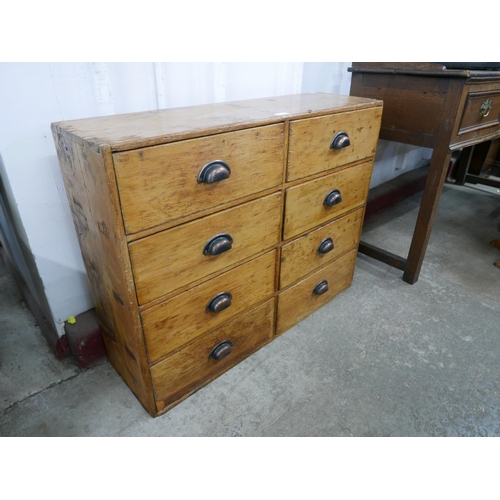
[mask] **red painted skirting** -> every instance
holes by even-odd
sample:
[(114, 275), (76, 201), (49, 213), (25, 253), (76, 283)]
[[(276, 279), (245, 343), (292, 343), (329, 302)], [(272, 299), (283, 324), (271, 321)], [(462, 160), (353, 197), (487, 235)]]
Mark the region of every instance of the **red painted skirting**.
[(422, 167), (401, 176), (389, 182), (370, 191), (366, 207), (365, 220), (381, 213), (407, 198), (413, 195), (423, 191), (428, 171), (428, 167)]
[(76, 316), (75, 324), (65, 323), (65, 331), (70, 351), (80, 368), (85, 369), (101, 364), (107, 360), (107, 356), (96, 314), (95, 309), (93, 309)]

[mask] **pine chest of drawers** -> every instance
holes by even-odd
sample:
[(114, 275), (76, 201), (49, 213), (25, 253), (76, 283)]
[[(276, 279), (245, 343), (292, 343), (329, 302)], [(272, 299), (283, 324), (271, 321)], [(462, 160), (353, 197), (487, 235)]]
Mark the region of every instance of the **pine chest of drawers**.
[(382, 101), (328, 94), (303, 94), (53, 123), (52, 129), (72, 214), (110, 362), (150, 414), (155, 416), (164, 412), (315, 311), (351, 284), (382, 114)]

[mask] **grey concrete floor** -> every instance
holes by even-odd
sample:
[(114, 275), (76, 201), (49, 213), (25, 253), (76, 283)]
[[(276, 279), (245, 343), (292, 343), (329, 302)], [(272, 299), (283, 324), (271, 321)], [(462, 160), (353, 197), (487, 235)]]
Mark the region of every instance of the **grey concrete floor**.
[[(46, 344), (5, 269), (0, 272), (0, 436), (500, 436), (500, 270), (492, 265), (500, 256), (500, 252), (488, 244), (499, 235), (500, 193), (446, 184), (419, 281), (412, 287), (401, 280), (401, 272), (359, 254), (352, 286), (325, 307), (162, 416), (151, 419), (108, 363), (83, 372), (68, 362), (58, 361)], [(400, 254), (407, 252), (418, 209), (419, 195), (366, 222), (362, 239)]]

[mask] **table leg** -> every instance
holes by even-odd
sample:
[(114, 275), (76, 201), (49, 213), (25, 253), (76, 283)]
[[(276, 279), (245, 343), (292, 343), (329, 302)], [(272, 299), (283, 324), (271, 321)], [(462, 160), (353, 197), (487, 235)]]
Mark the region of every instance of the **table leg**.
[(461, 185), (465, 185), (465, 179), (472, 157), (473, 152), (474, 150), (474, 146), (464, 149), (458, 161), (457, 169), (455, 179), (456, 184)]
[(418, 279), (433, 225), (443, 187), (446, 177), (451, 155), (448, 149), (448, 144), (443, 143), (435, 148), (433, 153), (416, 224), (410, 248), (408, 255), (406, 267), (403, 276), (403, 280), (410, 284), (414, 284)]

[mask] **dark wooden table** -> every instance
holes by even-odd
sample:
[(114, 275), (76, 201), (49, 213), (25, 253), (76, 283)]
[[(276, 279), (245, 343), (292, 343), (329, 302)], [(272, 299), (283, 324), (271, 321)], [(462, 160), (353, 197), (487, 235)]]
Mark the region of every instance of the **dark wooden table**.
[[(500, 72), (482, 69), (450, 69), (439, 63), (354, 63), (349, 69), (352, 73), (351, 96), (369, 97), (383, 100), (384, 106), (380, 139), (433, 148), (433, 153), (416, 224), (407, 259), (362, 241), (359, 248), (360, 252), (403, 271), (403, 280), (413, 285), (418, 279), (444, 183), (446, 179), (452, 153), (463, 150), (470, 152), (470, 159), (475, 146), (500, 139)], [(465, 182), (469, 161), (462, 162), (460, 183)]]

